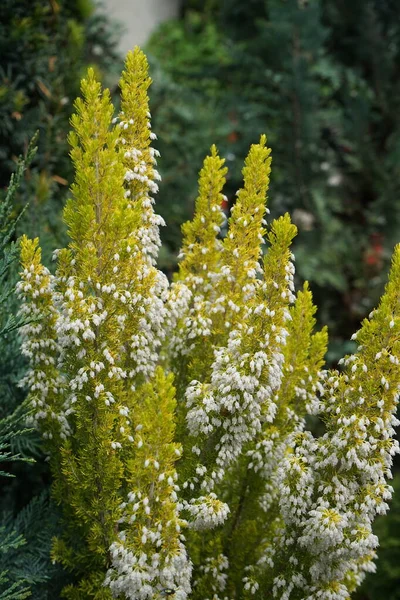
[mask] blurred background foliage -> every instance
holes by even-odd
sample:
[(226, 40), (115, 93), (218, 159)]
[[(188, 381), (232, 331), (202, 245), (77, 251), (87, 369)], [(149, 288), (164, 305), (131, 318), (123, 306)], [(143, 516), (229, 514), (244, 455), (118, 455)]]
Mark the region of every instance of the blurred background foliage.
[[(152, 36), (147, 45), (154, 83), (151, 92), (153, 128), (158, 134), (159, 166), (163, 179), (156, 205), (169, 226), (163, 230), (162, 267), (169, 275), (174, 269), (181, 237), (180, 225), (192, 215), (199, 169), (211, 143), (216, 143), (230, 170), (226, 191), (229, 211), (241, 182), (241, 165), (249, 146), (265, 131), (274, 152), (269, 205), (273, 218), (288, 210), (300, 230), (294, 246), (299, 283), (308, 278), (319, 309), (319, 322), (330, 326), (329, 364), (354, 347), (348, 340), (382, 293), (393, 245), (400, 240), (400, 8), (398, 0), (182, 0), (179, 19), (163, 23)], [(114, 92), (121, 61), (115, 46), (117, 27), (88, 0), (2, 0), (0, 7), (0, 202), (4, 201), (10, 176), (35, 131), (39, 130), (38, 149), (20, 183), (1, 235), (15, 225), (15, 231), (7, 239), (6, 254), (21, 231), (40, 238), (48, 266), (52, 250), (65, 242), (61, 213), (72, 177), (67, 140), (72, 103), (79, 92), (79, 80), (91, 64)], [(0, 419), (7, 420), (3, 442), (12, 453), (36, 459), (35, 465), (17, 461), (0, 467), (15, 478), (0, 479), (0, 574), (0, 599), (31, 597), (38, 600), (58, 598), (62, 582), (60, 572), (48, 560), (49, 540), (57, 524), (57, 512), (48, 497), (49, 473), (35, 433), (13, 434), (21, 429), (20, 412), (24, 394), (16, 385), (23, 366), (15, 339), (0, 335)], [(400, 476), (396, 465), (394, 502), (389, 516), (378, 519), (376, 529), (381, 541), (377, 574), (368, 578), (356, 600), (400, 600)], [(16, 263), (10, 260), (2, 276), (3, 289), (11, 290), (16, 281)], [(16, 299), (7, 295), (7, 312), (16, 315)]]
[(398, 1), (393, 0), (249, 0), (245, 3), (240, 0), (187, 0), (182, 4), (181, 19), (164, 23), (152, 37), (147, 48), (154, 58), (152, 104), (155, 130), (159, 137), (163, 182), (157, 205), (169, 224), (164, 239), (171, 254), (163, 256), (167, 267), (172, 266), (180, 238), (179, 224), (191, 215), (196, 191), (196, 172), (211, 142), (215, 142), (226, 159), (230, 170), (227, 193), (231, 205), (240, 184), (240, 166), (250, 143), (257, 141), (261, 132), (266, 132), (273, 151), (273, 166), (269, 206), (274, 217), (288, 210), (299, 228), (295, 248), (298, 278), (309, 280), (318, 305), (320, 322), (329, 325), (331, 341), (329, 358), (332, 362), (351, 348), (347, 341), (381, 294), (394, 243), (399, 240), (400, 204), (400, 149), (399, 122), (400, 18)]

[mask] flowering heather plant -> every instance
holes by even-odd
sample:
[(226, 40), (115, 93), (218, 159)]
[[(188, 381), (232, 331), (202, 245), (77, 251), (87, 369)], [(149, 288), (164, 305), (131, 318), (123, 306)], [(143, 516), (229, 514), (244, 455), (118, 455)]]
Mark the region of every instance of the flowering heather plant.
[[(380, 304), (356, 335), (359, 352), (343, 360), (343, 370), (323, 370), (327, 330), (314, 332), (315, 310), (308, 286), (295, 293), (293, 256), (289, 247), (297, 231), (287, 214), (268, 225), (265, 220), (271, 159), (265, 136), (250, 149), (243, 171), (243, 181), (224, 236), (223, 188), (227, 169), (213, 146), (201, 170), (194, 219), (183, 226), (184, 239), (177, 276), (171, 286), (156, 266), (161, 220), (153, 211), (157, 188), (156, 151), (152, 146), (147, 91), (150, 82), (145, 55), (137, 48), (128, 55), (121, 81), (121, 111), (116, 119), (108, 90), (102, 91), (91, 70), (82, 84), (83, 99), (77, 100), (70, 143), (76, 175), (64, 216), (70, 235), (70, 246), (56, 253), (57, 268), (54, 276), (41, 263), (38, 240), (22, 239), (21, 312), (36, 318), (24, 328), (23, 351), (31, 363), (23, 384), (29, 388), (34, 423), (42, 433), (52, 466), (54, 499), (61, 505), (64, 518), (59, 538), (54, 541), (53, 558), (71, 572), (71, 584), (64, 589), (64, 597), (78, 600), (120, 598), (135, 600), (170, 597), (180, 600), (218, 600), (275, 598), (279, 600), (348, 600), (367, 572), (373, 570), (378, 541), (371, 528), (375, 516), (388, 510), (392, 458), (399, 446), (393, 439), (400, 380), (400, 247), (395, 250), (389, 282)], [(325, 427), (318, 438), (307, 429), (307, 415), (316, 415)]]

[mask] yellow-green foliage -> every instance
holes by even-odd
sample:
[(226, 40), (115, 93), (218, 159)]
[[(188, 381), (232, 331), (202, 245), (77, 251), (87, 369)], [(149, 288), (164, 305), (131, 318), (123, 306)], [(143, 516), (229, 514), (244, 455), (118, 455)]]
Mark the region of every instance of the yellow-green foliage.
[(219, 254), (222, 243), (217, 237), (224, 222), (225, 218), (221, 205), (224, 199), (222, 192), (226, 179), (227, 168), (224, 166), (225, 160), (219, 157), (215, 146), (211, 146), (211, 155), (205, 158), (199, 177), (199, 194), (195, 204), (195, 215), (192, 221), (188, 221), (182, 226), (183, 242), (181, 253), (182, 260), (179, 265), (179, 279), (190, 279), (193, 289), (196, 289), (196, 284), (202, 287), (204, 278), (208, 273), (216, 271), (219, 260)]
[[(160, 523), (167, 529), (166, 541), (169, 546), (167, 550), (171, 555), (177, 552), (177, 544), (176, 529), (180, 527), (180, 520), (177, 516), (175, 504), (172, 500), (176, 482), (175, 462), (181, 454), (181, 449), (179, 444), (174, 443), (175, 433), (174, 412), (176, 403), (175, 396), (175, 390), (172, 384), (172, 375), (166, 377), (160, 366), (155, 373), (154, 381), (144, 384), (138, 393), (142, 397), (137, 400), (136, 419), (144, 426), (138, 433), (136, 438), (144, 443), (134, 454), (127, 459), (127, 469), (126, 474), (128, 486), (136, 500), (148, 498), (148, 503), (142, 504), (135, 513), (136, 519), (128, 528), (132, 547), (140, 545), (141, 530), (140, 523), (149, 526), (149, 517), (151, 517), (153, 527), (157, 528)], [(144, 549), (151, 554), (152, 546), (150, 539)]]
[[(183, 242), (178, 275), (170, 293), (170, 311), (180, 313), (180, 319), (172, 332), (170, 347), (171, 354), (180, 356), (178, 379), (180, 385), (184, 375), (186, 385), (200, 374), (204, 375), (211, 365), (215, 346), (219, 346), (227, 337), (230, 327), (242, 318), (242, 311), (248, 298), (253, 292), (253, 281), (260, 270), (259, 260), (265, 231), (263, 224), (266, 207), (266, 193), (268, 188), (271, 159), (270, 150), (266, 145), (266, 136), (261, 136), (260, 143), (252, 145), (243, 169), (244, 185), (238, 192), (238, 198), (228, 223), (228, 233), (223, 241), (219, 237), (225, 218), (221, 205), (224, 198), (222, 191), (227, 170), (215, 147), (211, 147), (211, 155), (206, 158), (199, 178), (199, 195), (196, 201), (194, 220), (183, 225)], [(176, 311), (175, 307), (187, 303), (186, 310)], [(207, 345), (203, 344), (205, 336), (209, 340)]]
[[(30, 240), (24, 235), (21, 240), (21, 263), (25, 268), (22, 274), (24, 298), (25, 302), (21, 310), (26, 317), (31, 318), (38, 321), (24, 327), (23, 331), (29, 335), (24, 344), (24, 353), (30, 360), (31, 368), (24, 380), (24, 384), (29, 385), (31, 403), (33, 408), (40, 412), (41, 430), (45, 438), (54, 439), (55, 444), (60, 444), (60, 438), (65, 438), (66, 431), (70, 430), (64, 420), (60, 429), (60, 421), (54, 417), (62, 412), (63, 400), (63, 381), (57, 368), (57, 364), (59, 352), (55, 330), (57, 316), (51, 286), (52, 278), (48, 269), (41, 264), (41, 252), (38, 239)], [(38, 421), (33, 417), (33, 423)]]
[[(179, 520), (172, 494), (175, 483), (174, 463), (179, 454), (179, 447), (173, 443), (174, 389), (159, 369), (155, 372), (154, 348), (160, 343), (161, 334), (155, 335), (164, 318), (162, 294), (165, 279), (149, 262), (140, 244), (140, 234), (143, 222), (139, 207), (149, 198), (148, 216), (152, 212), (147, 182), (135, 180), (135, 193), (139, 199), (129, 198), (124, 187), (127, 169), (124, 144), (120, 136), (121, 128), (112, 126), (113, 111), (108, 90), (103, 92), (91, 69), (82, 84), (82, 99), (77, 99), (70, 140), (76, 176), (64, 214), (70, 238), (69, 247), (58, 253), (58, 268), (54, 277), (41, 265), (38, 242), (22, 239), (21, 260), (24, 270), (20, 290), (24, 297), (25, 309), (42, 317), (39, 324), (26, 326), (24, 351), (31, 357), (32, 369), (25, 380), (31, 387), (31, 402), (37, 410), (36, 422), (46, 438), (54, 476), (54, 496), (63, 509), (64, 525), (62, 537), (54, 542), (53, 557), (75, 574), (77, 585), (66, 587), (64, 595), (69, 598), (111, 598), (110, 588), (103, 585), (108, 568), (113, 579), (110, 548), (114, 542), (124, 543), (123, 524), (130, 519), (127, 496), (135, 491), (147, 495), (151, 514), (143, 513), (142, 522), (126, 526), (132, 536), (126, 545), (139, 556), (156, 544), (154, 540), (144, 541), (143, 527), (169, 522), (157, 547), (160, 555), (160, 569), (179, 544)], [(125, 111), (132, 111), (134, 126), (123, 131), (132, 147), (139, 147), (149, 155), (149, 128), (143, 106), (147, 101), (146, 91), (148, 84), (146, 60), (140, 51), (129, 54), (122, 82)], [(167, 474), (165, 481), (154, 485), (154, 472)], [(140, 107), (136, 107), (137, 91), (143, 90)]]
[[(73, 196), (68, 202), (64, 212), (64, 219), (68, 227), (68, 233), (71, 241), (69, 247), (83, 276), (88, 277), (94, 273), (98, 273), (110, 266), (108, 262), (114, 253), (113, 246), (121, 237), (126, 237), (132, 226), (132, 222), (125, 223), (123, 218), (124, 202), (122, 184), (125, 170), (118, 157), (118, 131), (109, 129), (113, 114), (113, 108), (108, 90), (102, 92), (100, 83), (95, 80), (94, 71), (90, 68), (87, 80), (82, 81), (82, 91), (83, 99), (78, 98), (75, 103), (76, 112), (71, 119), (73, 130), (69, 137), (71, 148), (71, 156), (75, 169), (75, 180), (71, 188)], [(124, 230), (119, 233), (121, 226)]]
[(266, 136), (262, 135), (259, 144), (253, 144), (245, 161), (245, 165), (242, 171), (244, 182), (243, 188), (238, 191), (237, 200), (233, 208), (229, 223), (229, 232), (224, 242), (223, 255), (224, 262), (231, 271), (231, 276), (239, 294), (242, 286), (246, 284), (249, 278), (249, 270), (258, 271), (263, 238), (266, 231), (263, 225), (263, 221), (266, 210), (266, 195), (269, 184), (269, 176), (271, 168), (271, 149), (266, 146)]
[[(25, 326), (23, 350), (31, 366), (24, 383), (29, 387), (34, 421), (42, 433), (52, 466), (54, 499), (62, 506), (63, 522), (59, 537), (54, 541), (53, 555), (72, 575), (63, 595), (71, 600), (122, 598), (140, 600), (170, 596), (178, 600), (273, 598), (280, 600), (346, 600), (373, 564), (377, 542), (370, 527), (376, 514), (386, 510), (391, 491), (387, 482), (396, 445), (393, 439), (400, 378), (399, 328), (400, 248), (396, 249), (389, 284), (379, 307), (358, 333), (359, 351), (344, 360), (344, 372), (323, 370), (328, 332), (315, 330), (315, 309), (307, 283), (295, 294), (293, 257), (290, 247), (297, 230), (287, 214), (267, 225), (265, 218), (271, 159), (265, 135), (251, 147), (243, 171), (243, 183), (224, 232), (223, 191), (227, 170), (214, 145), (201, 170), (193, 221), (184, 225), (180, 268), (171, 286), (155, 266), (161, 221), (153, 209), (158, 177), (147, 95), (150, 80), (145, 56), (137, 49), (128, 55), (121, 81), (121, 113), (115, 118), (108, 91), (102, 91), (91, 70), (82, 84), (82, 99), (77, 101), (70, 140), (76, 176), (64, 214), (70, 237), (70, 246), (59, 252), (55, 276), (41, 264), (38, 240), (21, 242), (22, 279), (19, 286), (24, 312), (40, 320)], [(319, 420), (321, 435), (315, 438), (308, 428), (308, 414)]]

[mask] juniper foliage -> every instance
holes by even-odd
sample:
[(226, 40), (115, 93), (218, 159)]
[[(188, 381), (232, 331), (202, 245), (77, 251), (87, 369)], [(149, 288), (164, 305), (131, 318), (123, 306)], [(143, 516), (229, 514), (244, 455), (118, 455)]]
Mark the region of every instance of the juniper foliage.
[(50, 572), (49, 562), (50, 540), (52, 533), (49, 518), (44, 519), (44, 513), (48, 514), (49, 509), (46, 493), (31, 502), (17, 514), (9, 500), (12, 487), (5, 484), (4, 477), (12, 478), (16, 477), (17, 463), (32, 463), (32, 454), (28, 449), (36, 448), (37, 444), (26, 424), (26, 418), (29, 410), (18, 392), (17, 384), (21, 374), (20, 348), (17, 335), (19, 327), (30, 321), (17, 316), (17, 306), (14, 293), (18, 270), (18, 245), (15, 239), (16, 226), (21, 216), (21, 212), (15, 215), (14, 202), (16, 193), (27, 169), (36, 152), (36, 138), (33, 138), (24, 158), (20, 157), (4, 198), (0, 205), (0, 344), (1, 364), (0, 387), (1, 402), (0, 431), (0, 473), (2, 490), (0, 528), (0, 599), (5, 600), (22, 600), (28, 597), (38, 598), (47, 598), (42, 594), (32, 594), (32, 588), (47, 580)]
[[(20, 405), (16, 404), (14, 396), (19, 373), (15, 367), (19, 362), (20, 352), (16, 332), (26, 320), (17, 317), (16, 313), (17, 309), (14, 294), (18, 270), (18, 246), (15, 240), (15, 233), (18, 222), (22, 215), (23, 209), (16, 217), (14, 213), (13, 201), (25, 171), (36, 153), (35, 138), (31, 142), (24, 158), (20, 157), (16, 171), (12, 176), (5, 196), (0, 205), (0, 349), (2, 358), (1, 363), (0, 390), (1, 401), (0, 426), (1, 433), (0, 442), (1, 453), (0, 457), (2, 463), (13, 461), (20, 457), (10, 453), (10, 439), (22, 433), (20, 424), (23, 420), (24, 408)], [(6, 473), (0, 472), (3, 477)]]

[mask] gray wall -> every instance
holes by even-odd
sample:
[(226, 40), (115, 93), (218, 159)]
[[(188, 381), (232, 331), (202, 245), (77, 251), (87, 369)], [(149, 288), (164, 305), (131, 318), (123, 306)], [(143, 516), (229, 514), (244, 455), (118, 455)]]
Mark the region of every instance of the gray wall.
[(103, 5), (106, 12), (110, 17), (121, 24), (121, 32), (119, 50), (124, 54), (135, 45), (141, 46), (145, 43), (152, 32), (161, 22), (178, 15), (178, 10), (179, 0), (103, 0)]

